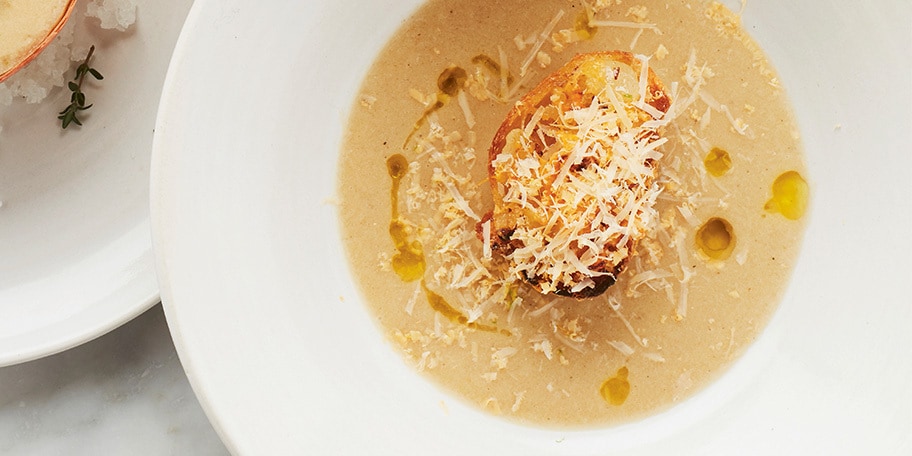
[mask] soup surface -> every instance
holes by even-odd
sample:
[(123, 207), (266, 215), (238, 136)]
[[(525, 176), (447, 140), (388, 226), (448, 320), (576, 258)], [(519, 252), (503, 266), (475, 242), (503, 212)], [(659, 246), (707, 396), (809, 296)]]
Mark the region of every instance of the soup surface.
[[(351, 268), (379, 325), (410, 364), (452, 393), (484, 410), (530, 424), (550, 426), (587, 426), (623, 423), (660, 411), (695, 393), (721, 374), (756, 339), (778, 304), (797, 256), (808, 195), (805, 168), (795, 121), (772, 67), (754, 41), (740, 28), (738, 16), (720, 5), (697, 1), (600, 1), (587, 4), (565, 1), (431, 1), (404, 23), (369, 70), (354, 106), (342, 152), (339, 178), (340, 212)], [(505, 261), (485, 246), (475, 224), (492, 206), (487, 159), (493, 135), (515, 101), (577, 53), (622, 50), (641, 55), (671, 91), (673, 118), (665, 129), (657, 178), (663, 190), (656, 205), (659, 219), (614, 285), (602, 296), (581, 300), (544, 294), (508, 275)]]
[(62, 16), (67, 4), (67, 0), (0, 0), (0, 74), (5, 73), (24, 58), (43, 41), (58, 22)]

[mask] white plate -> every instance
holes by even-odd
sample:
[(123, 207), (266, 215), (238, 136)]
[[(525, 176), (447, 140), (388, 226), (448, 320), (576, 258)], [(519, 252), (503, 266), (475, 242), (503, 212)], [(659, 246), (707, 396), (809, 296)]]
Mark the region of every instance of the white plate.
[(912, 15), (908, 1), (859, 5), (856, 1), (747, 2), (746, 27), (769, 52), (795, 105), (808, 155), (814, 202), (802, 255), (786, 298), (764, 335), (722, 379), (670, 411), (630, 425), (595, 431), (553, 431), (517, 426), (466, 407), (413, 372), (385, 342), (360, 301), (345, 262), (333, 201), (342, 128), (362, 75), (388, 37), (416, 6), (417, 0), (266, 2), (200, 0), (191, 11), (170, 69), (158, 121), (152, 168), (153, 242), (166, 314), (187, 373), (207, 412), (230, 449), (240, 454), (604, 454), (616, 449), (641, 454), (909, 454), (912, 375), (909, 295), (912, 201), (910, 188), (912, 105), (912, 44), (907, 31)]
[[(15, 105), (0, 116), (0, 196), (0, 276), (0, 366), (21, 362), (58, 352), (104, 334), (150, 307), (159, 299), (151, 252), (148, 207), (148, 179), (153, 129), (161, 88), (173, 48), (192, 0), (140, 1), (135, 25), (126, 33), (105, 31), (79, 21), (79, 36), (91, 36), (97, 49), (93, 65), (106, 76), (96, 89), (86, 90), (90, 102), (96, 105), (86, 113), (84, 127), (61, 130), (56, 114), (69, 103), (69, 91), (57, 89), (41, 105)], [(83, 11), (87, 2), (80, 2), (76, 8)]]

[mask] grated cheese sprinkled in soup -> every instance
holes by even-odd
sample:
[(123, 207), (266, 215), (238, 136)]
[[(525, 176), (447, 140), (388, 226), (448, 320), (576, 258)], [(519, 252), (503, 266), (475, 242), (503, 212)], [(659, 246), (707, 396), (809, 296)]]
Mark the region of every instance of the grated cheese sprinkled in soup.
[[(794, 264), (804, 224), (781, 215), (798, 211), (768, 211), (768, 202), (784, 200), (772, 194), (773, 183), (785, 173), (807, 174), (788, 101), (762, 51), (741, 28), (737, 16), (715, 3), (698, 1), (676, 4), (654, 1), (574, 2), (570, 1), (500, 2), (431, 0), (404, 24), (379, 55), (354, 102), (340, 161), (340, 216), (353, 274), (361, 285), (364, 301), (403, 358), (448, 392), (488, 412), (527, 424), (552, 427), (599, 426), (628, 422), (662, 411), (709, 385), (755, 340), (777, 305)], [(488, 147), (508, 112), (523, 95), (577, 54), (631, 48), (664, 82), (672, 102), (664, 116), (653, 112), (641, 128), (663, 130), (662, 144), (641, 144), (643, 150), (662, 151), (654, 171), (653, 211), (640, 227), (642, 238), (630, 255), (627, 267), (603, 296), (579, 300), (545, 293), (523, 280), (491, 243), (498, 234), (483, 216), (495, 205), (488, 182)], [(493, 159), (492, 167), (510, 165), (509, 198), (514, 205), (530, 204), (533, 176), (542, 175), (539, 160), (509, 154)], [(422, 276), (399, 276), (392, 262), (398, 250), (421, 253)], [(717, 176), (706, 169), (705, 158), (715, 148), (726, 151), (730, 166)], [(385, 163), (394, 157), (407, 165), (393, 197)], [(560, 199), (600, 204), (584, 186), (565, 187)], [(533, 118), (515, 133), (528, 139), (537, 136)], [(563, 113), (582, 124), (587, 105)], [(643, 89), (636, 74), (626, 91), (635, 98)], [(709, 222), (726, 229), (705, 230), (698, 246), (697, 231)], [(567, 252), (567, 242), (553, 247), (557, 256)], [(391, 239), (391, 226), (397, 226), (397, 240)], [(543, 239), (530, 234), (527, 244)]]

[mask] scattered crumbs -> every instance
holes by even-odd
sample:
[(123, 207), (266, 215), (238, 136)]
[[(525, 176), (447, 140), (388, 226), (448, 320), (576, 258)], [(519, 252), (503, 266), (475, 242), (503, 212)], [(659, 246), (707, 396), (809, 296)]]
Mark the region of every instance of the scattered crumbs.
[(437, 48), (435, 47), (433, 50), (433, 51), (435, 54), (436, 55), (440, 55), (441, 53), (441, 51)]
[(497, 372), (486, 372), (488, 373), (483, 373), (481, 376), (485, 381), (490, 383), (491, 382), (495, 381), (497, 378)]
[(546, 338), (543, 334), (542, 334), (530, 340), (531, 347), (534, 352), (539, 352), (543, 354), (549, 360), (553, 359), (553, 346), (550, 340)]
[(526, 391), (521, 391), (523, 392), (515, 392), (513, 393), (515, 398), (515, 400), (511, 408), (511, 412), (516, 413), (519, 409), (524, 399)]
[(693, 380), (691, 376), (691, 372), (688, 370), (680, 374), (675, 384), (675, 400), (688, 391), (693, 385)]
[(427, 104), (426, 99), (426, 98), (422, 92), (415, 88), (411, 88), (408, 92), (410, 97), (411, 97), (418, 102), (422, 104)]
[(653, 352), (643, 352), (643, 356), (647, 359), (658, 363), (663, 363), (667, 360), (661, 355), (657, 353)]
[(518, 350), (513, 347), (506, 347), (494, 351), (491, 356), (491, 366), (496, 368), (500, 370), (506, 369), (508, 363), (508, 359), (512, 356), (516, 354)]
[(566, 438), (566, 437), (563, 436), (556, 440), (554, 442), (559, 444), (564, 442)]
[(345, 297), (343, 295), (339, 295), (338, 299), (339, 299), (340, 302), (344, 303), (345, 301)]
[(715, 319), (713, 318), (709, 318), (708, 321), (709, 324), (713, 324), (715, 323)]
[(705, 17), (711, 20), (715, 23), (717, 32), (723, 36), (733, 36), (737, 37), (743, 33), (740, 26), (741, 18), (719, 2), (712, 2), (704, 12)]
[(491, 412), (496, 415), (501, 415), (501, 409), (499, 403), (497, 399), (493, 397), (490, 397), (484, 401), (482, 405), (482, 409), (487, 410)]
[(413, 313), (414, 308), (420, 295), (422, 291), (420, 284), (419, 284), (406, 304), (404, 310), (410, 317)]
[(447, 405), (445, 401), (444, 400), (440, 400), (439, 403), (439, 405), (444, 414), (448, 416), (449, 414), (449, 410)]
[(661, 61), (662, 60), (666, 57), (668, 56), (669, 52), (667, 48), (662, 44), (659, 44), (654, 54), (657, 60)]
[(377, 97), (371, 95), (363, 94), (359, 98), (360, 105), (366, 108), (371, 109), (376, 101), (377, 101)]
[(423, 372), (428, 365), (428, 360), (431, 354), (431, 351), (425, 351), (421, 353), (421, 354), (417, 364), (416, 368), (418, 372)]
[(745, 112), (749, 113), (750, 114), (754, 113), (756, 109), (756, 107), (750, 104), (745, 104), (744, 107)]
[(641, 23), (646, 22), (648, 14), (648, 8), (642, 4), (638, 6), (634, 6), (629, 8), (625, 16), (630, 17), (636, 22)]
[(389, 254), (386, 252), (382, 251), (378, 253), (378, 266), (381, 271), (386, 272), (392, 272), (391, 260)]
[(742, 266), (747, 262), (748, 253), (748, 249), (745, 248), (737, 253), (736, 254), (735, 259), (738, 264)]
[(840, 131), (842, 128), (842, 124), (838, 123), (834, 125), (834, 131)]
[(525, 49), (527, 45), (524, 39), (521, 34), (517, 34), (514, 38), (513, 40), (515, 45), (516, 45), (517, 50), (521, 51), (525, 50)]
[(551, 63), (551, 59), (550, 55), (543, 51), (539, 51), (536, 55), (536, 60), (540, 67), (544, 69), (548, 67)]
[(732, 290), (728, 293), (732, 298), (739, 299), (740, 297), (740, 293), (736, 290)]

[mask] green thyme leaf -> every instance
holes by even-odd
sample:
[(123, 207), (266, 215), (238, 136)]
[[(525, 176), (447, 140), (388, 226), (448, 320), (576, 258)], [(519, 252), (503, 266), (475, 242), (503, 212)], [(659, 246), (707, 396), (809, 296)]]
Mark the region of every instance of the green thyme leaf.
[(90, 74), (97, 80), (102, 80), (103, 76), (100, 72), (90, 66), (90, 62), (95, 50), (94, 44), (90, 48), (84, 60), (77, 68), (73, 80), (68, 82), (67, 87), (72, 93), (70, 99), (71, 103), (63, 110), (59, 112), (58, 118), (61, 122), (62, 129), (66, 129), (71, 123), (80, 126), (83, 124), (77, 116), (77, 112), (86, 110), (92, 107), (92, 104), (86, 105), (86, 97), (82, 89), (86, 74)]

